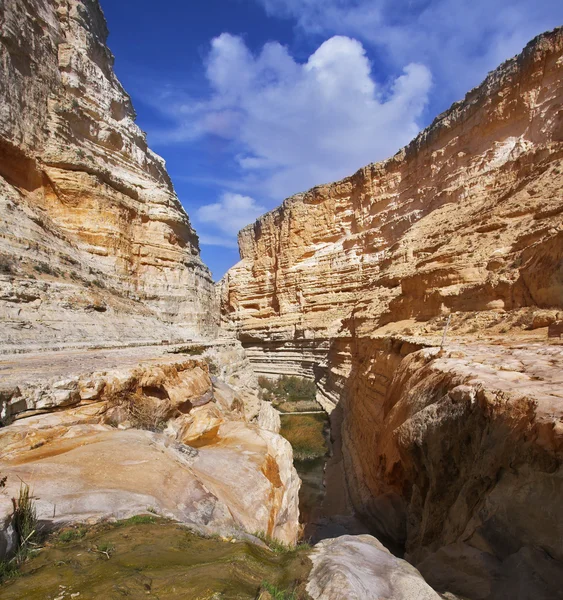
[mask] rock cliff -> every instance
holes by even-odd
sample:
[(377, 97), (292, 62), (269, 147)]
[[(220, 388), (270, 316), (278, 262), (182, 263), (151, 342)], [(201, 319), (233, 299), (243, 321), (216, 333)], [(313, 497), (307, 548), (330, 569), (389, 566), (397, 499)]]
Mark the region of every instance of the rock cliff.
[(229, 271), (221, 285), (222, 310), (226, 325), (234, 327), (243, 342), (271, 342), (368, 335), (385, 324), (412, 319), (424, 321), (449, 312), (516, 310), (525, 307), (561, 307), (563, 294), (563, 206), (560, 199), (563, 186), (563, 31), (559, 29), (534, 39), (519, 56), (504, 63), (464, 99), (439, 117), (411, 143), (389, 160), (365, 167), (349, 178), (291, 197), (239, 233), (240, 262)]
[(135, 115), (130, 99), (112, 71), (113, 57), (106, 45), (108, 30), (97, 0), (17, 0), (3, 3), (0, 25), (0, 209), (0, 334), (5, 346), (62, 346), (74, 343), (107, 343), (113, 340), (150, 341), (214, 333), (211, 275), (199, 257), (198, 239), (176, 195), (161, 158), (148, 149), (145, 135), (135, 123)]
[(563, 317), (563, 28), (538, 36), (516, 57), (503, 64), (391, 159), (367, 166), (349, 178), (296, 195), (239, 233), (240, 260), (219, 285), (223, 324), (241, 340), (257, 371), (267, 374), (293, 373), (316, 378), (319, 400), (332, 415), (333, 435), (341, 446), (348, 491), (355, 508), (379, 539), (415, 564), (434, 589), (475, 599), (560, 598), (563, 575), (560, 530), (548, 524), (561, 522), (562, 429), (561, 346), (556, 334)]

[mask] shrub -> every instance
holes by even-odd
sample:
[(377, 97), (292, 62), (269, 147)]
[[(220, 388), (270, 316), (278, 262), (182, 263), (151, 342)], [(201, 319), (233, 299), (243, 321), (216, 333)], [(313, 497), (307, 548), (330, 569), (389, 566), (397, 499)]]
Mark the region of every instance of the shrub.
[(25, 550), (29, 545), (33, 543), (35, 537), (37, 537), (37, 520), (35, 502), (30, 494), (30, 490), (28, 485), (22, 482), (20, 488), (18, 499), (13, 498), (12, 500), (14, 507), (14, 524), (18, 537), (20, 550)]
[(163, 417), (158, 404), (154, 399), (141, 396), (135, 395), (128, 398), (124, 406), (129, 415), (132, 424), (134, 428), (157, 432), (163, 431), (166, 425), (166, 421)]
[(39, 273), (48, 274), (53, 276), (57, 276), (61, 274), (61, 272), (59, 269), (51, 267), (49, 264), (45, 263), (40, 263), (33, 266), (34, 270)]
[(291, 443), (294, 453), (294, 457), (298, 460), (309, 460), (322, 457), (327, 453), (327, 447), (325, 437), (323, 431), (327, 418), (323, 415), (287, 415), (282, 417), (280, 434)]
[(205, 357), (206, 362), (208, 366), (209, 372), (211, 375), (215, 375), (219, 374), (219, 368), (215, 362), (209, 357)]
[(271, 380), (262, 376), (258, 378), (259, 385), (262, 389), (262, 399), (270, 401), (294, 401), (305, 400), (314, 401), (316, 398), (316, 386), (314, 381), (301, 377), (284, 375), (275, 380)]
[(185, 354), (193, 356), (202, 355), (206, 350), (205, 346), (201, 345), (183, 345), (185, 346), (180, 346), (176, 348), (171, 349), (169, 352), (173, 354)]
[(0, 255), (0, 274), (5, 274), (10, 275), (13, 271), (13, 266), (14, 268), (13, 262), (9, 257), (4, 255)]

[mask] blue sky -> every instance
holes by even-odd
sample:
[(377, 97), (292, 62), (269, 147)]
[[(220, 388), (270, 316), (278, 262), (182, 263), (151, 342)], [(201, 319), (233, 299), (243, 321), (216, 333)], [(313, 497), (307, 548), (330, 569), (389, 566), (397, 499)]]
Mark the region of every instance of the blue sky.
[(147, 132), (150, 147), (164, 158), (179, 197), (199, 235), (203, 259), (211, 269), (216, 280), (239, 259), (236, 244), (236, 231), (292, 194), (346, 176), (366, 164), (391, 156), (437, 115), (482, 80), (488, 71), (518, 52), (533, 36), (563, 23), (563, 2), (556, 0), (258, 0), (101, 0), (110, 31), (109, 45), (116, 58), (115, 72), (131, 95), (141, 128)]

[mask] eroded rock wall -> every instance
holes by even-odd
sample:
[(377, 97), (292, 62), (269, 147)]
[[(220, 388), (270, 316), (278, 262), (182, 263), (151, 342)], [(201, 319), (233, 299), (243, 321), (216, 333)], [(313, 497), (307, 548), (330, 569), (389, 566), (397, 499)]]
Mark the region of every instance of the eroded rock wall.
[(241, 261), (228, 272), (221, 288), (223, 318), (244, 343), (366, 335), (386, 324), (409, 319), (427, 320), (449, 311), (512, 310), (530, 306), (563, 307), (563, 206), (560, 200), (563, 186), (563, 31), (559, 29), (534, 39), (519, 56), (504, 63), (479, 86), (438, 118), (410, 144), (387, 161), (366, 166), (351, 177), (291, 197), (239, 233)]
[[(560, 341), (548, 336), (548, 325), (563, 321), (563, 29), (536, 37), (517, 58), (507, 61), (390, 160), (365, 167), (350, 178), (296, 195), (239, 233), (241, 261), (229, 271), (219, 288), (224, 326), (239, 337), (259, 373), (292, 373), (316, 378), (319, 402), (332, 414), (333, 434), (342, 453), (350, 499), (375, 535), (397, 553), (405, 554), (435, 588), (473, 599), (558, 598), (563, 584), (562, 532), (548, 523), (561, 523), (562, 410)], [(447, 315), (451, 316), (444, 350), (440, 350)]]
[(563, 395), (560, 384), (563, 367), (563, 348), (539, 344), (504, 346), (453, 343), (445, 350), (395, 337), (369, 340), (340, 340), (335, 344), (322, 388), (336, 390), (340, 401), (334, 410), (341, 414), (341, 432), (346, 475), (351, 500), (377, 536), (395, 550), (406, 549), (407, 556), (438, 591), (454, 591), (469, 598), (558, 597), (563, 572), (562, 533), (558, 524), (563, 520), (561, 503), (563, 463)]
[[(0, 405), (5, 427), (0, 428), (0, 472), (7, 477), (6, 499), (16, 496), (22, 480), (33, 489), (39, 518), (48, 526), (110, 518), (122, 518), (141, 513), (153, 512), (190, 525), (203, 532), (234, 535), (261, 532), (288, 544), (295, 544), (299, 533), (298, 492), (301, 483), (294, 468), (291, 444), (276, 433), (247, 422), (237, 390), (210, 376), (208, 360), (158, 354), (131, 362), (122, 350), (118, 355), (119, 367), (92, 372), (92, 366), (108, 357), (91, 355), (89, 367), (78, 373), (69, 373), (20, 385), (11, 398)], [(0, 503), (0, 558), (13, 549), (13, 531), (10, 526), (12, 502)]]
[(113, 57), (106, 46), (107, 26), (97, 0), (15, 0), (3, 3), (0, 27), (0, 206), (0, 336), (5, 346), (61, 346), (81, 342), (177, 339), (214, 333), (213, 288), (209, 271), (200, 259), (197, 237), (175, 193), (162, 159), (148, 148), (145, 135), (135, 123), (135, 114), (130, 99), (113, 73)]

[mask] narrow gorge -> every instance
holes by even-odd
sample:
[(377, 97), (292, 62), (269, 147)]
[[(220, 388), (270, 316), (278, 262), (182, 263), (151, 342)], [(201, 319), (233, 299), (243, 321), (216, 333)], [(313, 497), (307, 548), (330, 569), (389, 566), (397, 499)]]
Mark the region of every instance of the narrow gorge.
[(362, 168), (349, 178), (292, 197), (239, 233), (240, 260), (219, 284), (223, 326), (241, 341), (258, 374), (292, 374), (315, 378), (319, 401), (332, 415), (334, 437), (341, 450), (347, 487), (353, 507), (379, 539), (400, 550), (438, 591), (450, 591), (469, 598), (561, 598), (563, 537), (561, 505), (562, 483), (562, 350), (560, 338), (563, 315), (563, 31), (558, 29), (532, 40), (519, 56), (506, 62), (389, 160)]
[[(390, 159), (364, 167), (349, 177), (293, 196), (239, 232), (240, 261), (216, 284), (201, 257), (198, 237), (175, 191), (163, 160), (149, 149), (129, 97), (114, 73), (107, 25), (98, 0), (6, 0), (0, 8), (0, 594), (8, 598), (152, 598), (367, 600), (551, 600), (563, 597), (563, 79), (563, 28), (540, 34)], [(280, 415), (263, 389), (285, 374), (314, 382), (317, 404), (330, 416), (330, 453), (323, 471), (324, 492), (312, 500), (299, 518), (300, 481)], [(24, 489), (32, 495), (35, 529), (24, 535), (18, 517)]]

